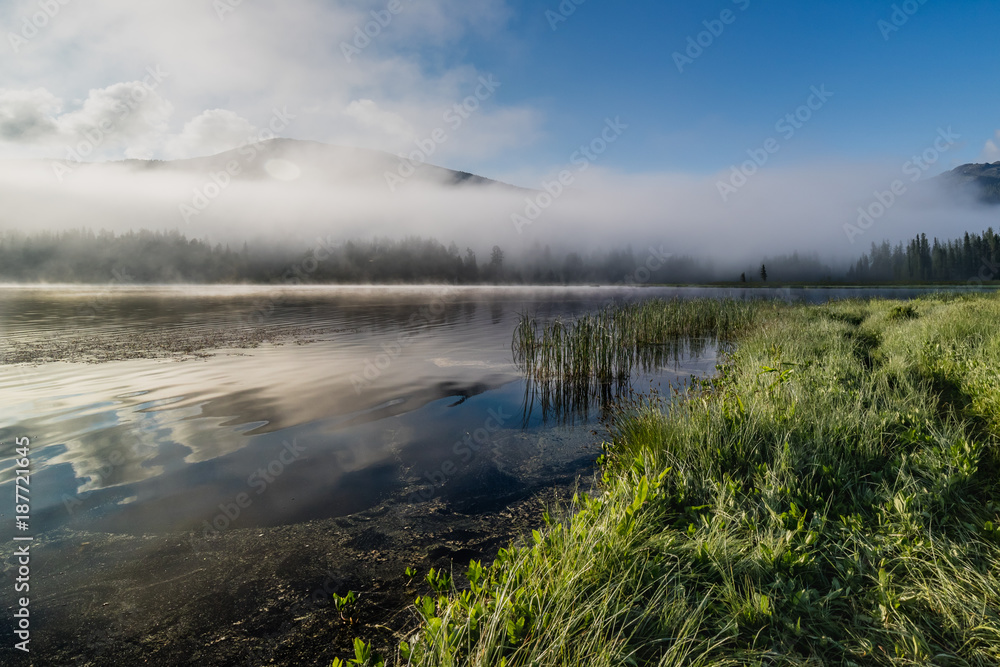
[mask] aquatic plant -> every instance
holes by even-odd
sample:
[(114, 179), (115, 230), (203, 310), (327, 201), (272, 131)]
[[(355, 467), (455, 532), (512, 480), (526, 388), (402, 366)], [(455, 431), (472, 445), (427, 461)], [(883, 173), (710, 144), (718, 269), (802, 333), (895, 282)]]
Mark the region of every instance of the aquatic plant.
[(513, 334), (512, 350), (515, 363), (527, 378), (524, 402), (526, 419), (537, 404), (544, 418), (586, 413), (595, 402), (603, 411), (628, 392), (636, 371), (653, 372), (692, 356), (697, 357), (719, 342), (729, 340), (752, 324), (762, 312), (782, 307), (774, 302), (703, 299), (690, 300), (653, 300), (636, 304), (609, 307), (599, 312), (569, 321), (557, 320), (544, 323), (523, 314)]
[[(904, 304), (877, 300), (759, 309), (742, 323), (737, 346), (716, 377), (698, 383), (666, 412), (656, 398), (635, 401), (615, 414), (603, 459), (600, 494), (577, 496), (564, 512), (551, 511), (544, 526), (500, 553), (490, 567), (469, 566), (469, 589), (417, 600), (421, 628), (399, 647), (401, 665), (894, 665), (939, 664), (989, 666), (1000, 662), (1000, 298), (980, 296), (920, 300), (912, 317)], [(566, 354), (567, 347), (554, 346), (539, 356)]]
[(598, 313), (567, 321), (557, 320), (543, 324), (533, 317), (523, 315), (515, 329), (512, 346), (515, 363), (533, 379), (542, 380), (554, 378), (569, 382), (593, 379), (600, 384), (627, 381), (634, 367), (649, 368), (678, 357), (683, 348), (683, 339), (708, 338), (731, 338), (751, 325), (763, 311), (781, 307), (776, 302), (703, 299), (690, 300), (653, 300), (631, 305), (609, 307)]

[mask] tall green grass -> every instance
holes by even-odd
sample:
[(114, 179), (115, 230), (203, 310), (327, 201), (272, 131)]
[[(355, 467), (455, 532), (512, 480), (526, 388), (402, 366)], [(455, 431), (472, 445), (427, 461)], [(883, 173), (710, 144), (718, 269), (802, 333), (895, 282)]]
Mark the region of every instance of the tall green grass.
[[(461, 592), (418, 599), (421, 628), (401, 646), (396, 660), (411, 665), (999, 665), (1000, 654), (1000, 300), (996, 296), (930, 297), (906, 304), (888, 301), (854, 301), (759, 310), (740, 324), (739, 345), (714, 379), (696, 385), (667, 412), (655, 399), (639, 401), (615, 416), (603, 459), (600, 495), (577, 498), (524, 542), (503, 551), (490, 567), (471, 566)], [(670, 310), (671, 303), (646, 306)]]
[(596, 397), (605, 405), (627, 388), (636, 370), (650, 371), (690, 354), (698, 355), (718, 338), (729, 339), (750, 326), (762, 312), (780, 307), (775, 302), (698, 299), (694, 300), (656, 300), (614, 307), (570, 321), (557, 320), (543, 324), (533, 317), (523, 316), (516, 327), (512, 343), (514, 361), (528, 379), (529, 405), (537, 398), (544, 410), (580, 409)]
[(729, 340), (752, 324), (761, 314), (782, 307), (774, 302), (698, 299), (694, 300), (656, 300), (614, 307), (570, 321), (539, 322), (535, 317), (523, 316), (515, 330), (512, 343), (514, 360), (527, 379), (524, 402), (526, 419), (537, 406), (545, 420), (555, 417), (569, 419), (588, 412), (596, 404), (605, 415), (629, 390), (636, 371), (650, 372), (692, 356), (700, 356), (720, 341)]

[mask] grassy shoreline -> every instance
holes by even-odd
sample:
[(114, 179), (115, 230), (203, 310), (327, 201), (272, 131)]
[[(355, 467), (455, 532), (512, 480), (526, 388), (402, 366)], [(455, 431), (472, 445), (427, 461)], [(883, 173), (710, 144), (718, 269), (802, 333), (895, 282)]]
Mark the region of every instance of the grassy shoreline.
[[(504, 550), (488, 569), (472, 563), (457, 592), (448, 579), (437, 580), (441, 593), (416, 600), (422, 628), (394, 656), (400, 665), (997, 665), (1000, 659), (1000, 299), (996, 295), (931, 295), (911, 302), (851, 300), (817, 306), (757, 304), (758, 313), (739, 318), (738, 347), (714, 379), (700, 383), (669, 406), (647, 399), (618, 412), (602, 463), (603, 494), (577, 498), (523, 544)], [(667, 319), (692, 306), (667, 301), (657, 305)], [(592, 328), (581, 330), (581, 344), (592, 340)]]

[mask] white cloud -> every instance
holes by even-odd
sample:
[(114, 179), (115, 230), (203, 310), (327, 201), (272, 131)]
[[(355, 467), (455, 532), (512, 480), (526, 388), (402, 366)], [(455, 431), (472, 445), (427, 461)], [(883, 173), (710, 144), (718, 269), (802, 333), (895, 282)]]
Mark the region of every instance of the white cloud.
[[(466, 64), (455, 44), (471, 36), (480, 41), (518, 39), (507, 30), (508, 0), (404, 0), (403, 9), (351, 63), (345, 60), (340, 43), (353, 41), (356, 28), (371, 20), (371, 12), (385, 10), (386, 0), (301, 0), (295, 3), (242, 2), (220, 20), (210, 1), (188, 0), (155, 3), (155, 11), (127, 0), (92, 0), (85, 5), (68, 4), (15, 53), (4, 57), (4, 85), (20, 95), (0, 102), (0, 158), (35, 156), (62, 157), (62, 144), (79, 129), (103, 114), (123, 83), (143, 78), (148, 67), (161, 68), (170, 75), (155, 92), (173, 113), (157, 113), (151, 130), (130, 126), (119, 141), (107, 146), (109, 158), (143, 154), (158, 157), (207, 154), (233, 141), (233, 133), (250, 125), (266, 127), (275, 108), (288, 110), (298, 118), (282, 133), (290, 137), (401, 152), (442, 124), (441, 113), (476, 90), (477, 78), (489, 74)], [(511, 141), (537, 133), (543, 118), (529, 106), (509, 105), (501, 93), (443, 147), (451, 167), (468, 168), (471, 161), (520, 147)], [(0, 2), (0, 25), (19, 26), (22, 17), (37, 12), (37, 0)], [(204, 117), (206, 109), (226, 111), (246, 121), (241, 127), (234, 118)], [(70, 111), (69, 119), (57, 116), (63, 106)], [(223, 134), (220, 140), (207, 130), (213, 127)]]
[(64, 111), (65, 103), (46, 89), (0, 91), (0, 142), (35, 151), (42, 149), (61, 157), (68, 151), (76, 151), (91, 159), (123, 154), (128, 157), (145, 156), (167, 130), (172, 107), (147, 84), (140, 81), (118, 83), (104, 88), (90, 90), (86, 99), (73, 111)]
[(24, 143), (44, 140), (59, 133), (58, 126), (53, 117), (62, 107), (61, 101), (45, 89), (40, 88), (33, 90), (0, 90), (0, 140), (15, 143)]
[(1000, 134), (1000, 130), (997, 130), (993, 139), (988, 140), (985, 144), (979, 159), (984, 162), (992, 163), (1000, 160)]
[(442, 155), (451, 161), (459, 162), (463, 157), (484, 158), (495, 156), (507, 150), (529, 146), (541, 136), (542, 117), (538, 112), (527, 108), (502, 108), (494, 112), (483, 111), (471, 116), (468, 123), (464, 124), (452, 133), (456, 138), (456, 142), (446, 143), (442, 146)]
[(34, 90), (0, 90), (0, 139), (14, 143), (24, 143), (36, 141), (43, 141), (59, 132), (59, 128), (52, 116), (62, 108), (62, 102), (54, 95), (42, 87)]
[(250, 121), (231, 111), (220, 109), (211, 109), (204, 112), (185, 124), (181, 132), (167, 140), (164, 153), (171, 159), (189, 158), (220, 153), (244, 145), (257, 136), (259, 131)]
[(363, 129), (372, 130), (388, 139), (401, 139), (408, 142), (416, 137), (413, 126), (409, 123), (399, 114), (381, 109), (377, 103), (370, 99), (353, 100), (343, 112), (345, 116), (356, 121)]

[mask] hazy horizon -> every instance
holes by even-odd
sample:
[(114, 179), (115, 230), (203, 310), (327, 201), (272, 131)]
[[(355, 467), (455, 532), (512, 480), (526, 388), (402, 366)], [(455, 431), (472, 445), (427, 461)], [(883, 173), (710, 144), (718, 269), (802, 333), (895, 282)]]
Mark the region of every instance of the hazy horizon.
[[(713, 7), (661, 2), (609, 7), (592, 3), (489, 0), (470, 6), (456, 0), (274, 3), (182, 1), (141, 10), (121, 0), (97, 0), (87, 13), (72, 3), (10, 2), (0, 8), (0, 25), (7, 25), (5, 71), (0, 80), (0, 229), (173, 229), (214, 242), (302, 241), (329, 234), (342, 239), (423, 235), (465, 246), (518, 248), (569, 243), (578, 250), (668, 244), (673, 253), (725, 258), (812, 252), (833, 263), (853, 260), (874, 241), (901, 241), (921, 233), (945, 239), (990, 227), (996, 212), (939, 187), (933, 177), (961, 164), (1000, 160), (996, 91), (951, 77), (916, 77), (922, 66), (977, 72), (988, 81), (991, 31), (998, 25), (988, 5), (976, 2), (957, 13), (931, 3), (772, 7), (747, 0), (722, 1)], [(470, 182), (456, 188), (448, 168), (519, 187)], [(147, 169), (124, 160), (166, 160), (170, 168)], [(212, 160), (232, 150), (237, 174)], [(302, 141), (263, 151), (272, 137)]]

